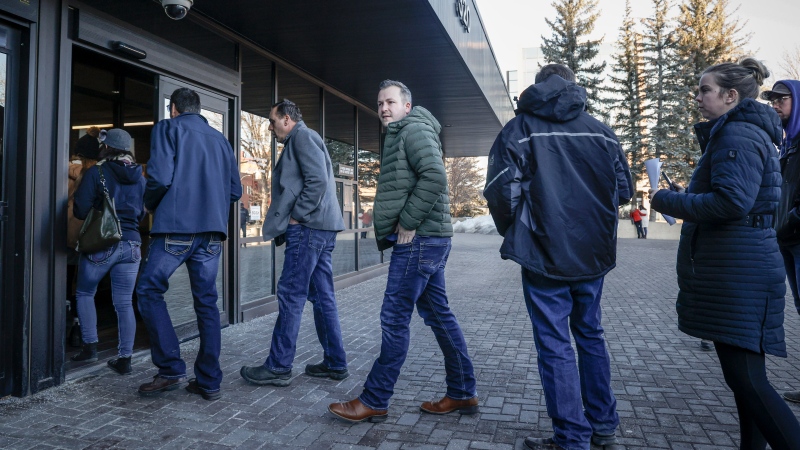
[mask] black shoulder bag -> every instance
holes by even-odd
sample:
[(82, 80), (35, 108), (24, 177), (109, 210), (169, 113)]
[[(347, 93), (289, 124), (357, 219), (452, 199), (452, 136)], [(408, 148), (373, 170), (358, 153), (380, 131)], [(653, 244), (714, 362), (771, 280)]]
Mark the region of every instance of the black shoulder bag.
[(79, 238), (76, 247), (76, 251), (83, 253), (93, 253), (108, 248), (120, 241), (122, 237), (121, 224), (116, 212), (114, 201), (110, 196), (106, 186), (101, 164), (97, 164), (97, 168), (100, 176), (100, 180), (103, 187), (103, 194), (102, 209), (98, 210), (93, 207), (90, 211), (81, 228)]

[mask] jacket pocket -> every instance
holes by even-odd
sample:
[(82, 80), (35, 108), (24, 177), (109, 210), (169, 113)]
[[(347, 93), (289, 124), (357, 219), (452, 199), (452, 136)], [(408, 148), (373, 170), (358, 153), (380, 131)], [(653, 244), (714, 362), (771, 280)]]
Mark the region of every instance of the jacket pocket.
[(176, 256), (184, 254), (189, 251), (192, 246), (194, 238), (194, 234), (167, 234), (165, 240), (165, 251)]

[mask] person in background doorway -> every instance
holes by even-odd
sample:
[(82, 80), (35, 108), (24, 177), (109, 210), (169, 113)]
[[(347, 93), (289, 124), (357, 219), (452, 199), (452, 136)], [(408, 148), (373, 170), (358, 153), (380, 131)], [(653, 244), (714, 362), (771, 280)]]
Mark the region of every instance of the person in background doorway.
[(150, 159), (147, 165), (148, 180), (144, 200), (146, 208), (154, 214), (149, 251), (137, 288), (138, 307), (148, 331), (152, 360), (159, 370), (153, 381), (139, 386), (138, 393), (143, 396), (151, 396), (179, 388), (186, 381), (186, 365), (180, 354), (179, 342), (164, 299), (171, 276), (182, 263), (186, 265), (191, 287), (200, 343), (194, 366), (194, 378), (189, 380), (187, 391), (210, 401), (222, 398), (220, 387), (223, 375), (219, 361), (221, 346), (221, 332), (216, 281), (223, 244), (226, 239), (231, 205), (242, 196), (242, 188), (235, 154), (227, 137), (210, 126), (202, 114), (199, 94), (189, 88), (178, 88), (170, 97), (171, 118), (157, 123), (152, 130)]
[(323, 359), (319, 364), (306, 364), (305, 373), (310, 376), (341, 380), (349, 376), (334, 290), (332, 256), (338, 232), (346, 229), (337, 198), (331, 159), (323, 140), (318, 133), (306, 126), (299, 107), (288, 99), (273, 105), (269, 115), (269, 129), (285, 147), (272, 173), (272, 202), (264, 220), (262, 235), (265, 241), (275, 239), (276, 245), (286, 244), (283, 271), (277, 285), (278, 315), (273, 331), (269, 354), (264, 364), (240, 368), (240, 375), (248, 382), (259, 385), (288, 386), (291, 382), (292, 368), (304, 305), (307, 301), (312, 304), (317, 335), (323, 350)]
[[(372, 226), (372, 209), (370, 208), (362, 214), (361, 220), (362, 222), (362, 227), (364, 228), (368, 228)], [(366, 238), (368, 233), (366, 231), (361, 233), (361, 238), (364, 239)]]
[(382, 338), (380, 354), (374, 363), (360, 395), (351, 401), (329, 404), (328, 411), (347, 422), (381, 422), (387, 420), (389, 403), (410, 345), (410, 323), (415, 305), (418, 313), (432, 330), (444, 357), (447, 390), (443, 399), (421, 403), (420, 411), (431, 414), (446, 414), (456, 411), (460, 414), (477, 414), (479, 410), (475, 374), (461, 328), (448, 303), (445, 285), (445, 268), (451, 247), (452, 227), (449, 209), (449, 194), (440, 138), (441, 126), (429, 111), (419, 106), (412, 107), (411, 91), (400, 81), (386, 80), (380, 84), (377, 104), (379, 116), (386, 130), (385, 141), (375, 202), (374, 225), (379, 250), (392, 248), (388, 278), (380, 315)]
[[(247, 238), (247, 225), (249, 217), (249, 212), (245, 206), (244, 203), (240, 203), (239, 216), (240, 223), (240, 227), (242, 234), (242, 238)], [(242, 243), (242, 247), (246, 247), (246, 243)]]
[[(539, 373), (553, 430), (550, 436), (525, 438), (524, 445), (532, 449), (589, 449), (592, 443), (605, 448), (614, 448), (619, 419), (616, 400), (611, 385), (610, 360), (601, 323), (601, 301), (605, 275), (615, 267), (619, 205), (628, 203), (632, 197), (633, 185), (626, 157), (613, 130), (585, 112), (586, 90), (577, 84), (573, 71), (562, 64), (550, 64), (541, 68), (533, 84), (523, 91), (518, 102), (519, 114), (505, 125), (490, 151), (484, 195), (498, 231), (504, 238), (500, 251), (502, 258), (515, 261), (521, 265), (523, 293), (533, 329)], [(578, 360), (571, 344), (573, 337), (577, 348)]]
[(800, 426), (795, 415), (770, 384), (765, 369), (766, 354), (786, 358), (784, 319), (786, 274), (774, 228), (781, 187), (780, 165), (775, 147), (783, 140), (780, 119), (772, 108), (756, 101), (760, 86), (770, 74), (761, 62), (752, 58), (746, 58), (737, 63), (725, 63), (708, 67), (701, 76), (696, 97), (699, 111), (706, 120), (694, 126), (702, 153), (685, 192), (650, 189), (651, 209), (683, 220), (676, 264), (679, 289), (676, 305), (679, 329), (692, 336), (713, 341), (726, 383), (733, 392), (739, 418), (741, 449), (764, 449), (768, 444), (774, 449), (800, 449)]
[(647, 233), (649, 222), (649, 216), (647, 210), (644, 205), (639, 205), (638, 209), (640, 214), (643, 238), (647, 240)]
[[(781, 121), (784, 134), (780, 146), (780, 163), (782, 180), (780, 201), (778, 205), (776, 227), (777, 236), (796, 310), (800, 313), (800, 295), (798, 295), (798, 284), (800, 284), (800, 151), (797, 146), (800, 142), (800, 107), (794, 108), (794, 100), (800, 92), (800, 80), (782, 80), (775, 83), (771, 90), (762, 93), (762, 99), (769, 101)], [(783, 394), (784, 399), (800, 404), (800, 391), (790, 391)]]
[(139, 222), (144, 216), (143, 198), (146, 184), (141, 165), (137, 165), (131, 149), (131, 136), (121, 128), (101, 132), (100, 162), (86, 171), (74, 197), (74, 217), (84, 220), (92, 208), (101, 209), (106, 190), (113, 200), (122, 231), (122, 240), (108, 248), (92, 253), (81, 253), (80, 258), (76, 293), (78, 314), (80, 319), (83, 345), (81, 351), (72, 357), (73, 361), (96, 361), (98, 340), (97, 321), (94, 299), (98, 284), (109, 273), (111, 277), (112, 299), (118, 321), (118, 357), (107, 362), (110, 368), (120, 374), (132, 373), (131, 362), (136, 326), (136, 321), (132, 303), (132, 298), (141, 259), (141, 237), (138, 230)]

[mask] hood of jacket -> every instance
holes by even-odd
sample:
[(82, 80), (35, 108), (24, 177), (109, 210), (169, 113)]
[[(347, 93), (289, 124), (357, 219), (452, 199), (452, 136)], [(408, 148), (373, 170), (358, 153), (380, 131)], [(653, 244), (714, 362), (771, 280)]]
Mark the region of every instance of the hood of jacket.
[(119, 184), (136, 184), (143, 178), (142, 168), (139, 164), (127, 162), (123, 160), (110, 160), (103, 163), (102, 167), (109, 170), (114, 173), (114, 175)]
[(441, 125), (433, 115), (426, 109), (420, 106), (415, 106), (406, 117), (398, 121), (390, 123), (387, 128), (387, 132), (398, 131), (407, 125), (415, 123), (423, 123), (432, 127), (437, 135), (441, 132)]
[(586, 99), (586, 90), (575, 83), (567, 81), (557, 75), (552, 75), (543, 82), (531, 85), (523, 91), (517, 104), (519, 112), (525, 112), (555, 122), (565, 122), (574, 119), (585, 109)]
[(775, 83), (776, 84), (780, 83), (787, 87), (791, 93), (792, 99), (792, 109), (788, 121), (783, 127), (786, 134), (786, 139), (787, 143), (793, 143), (800, 135), (800, 102), (795, 99), (800, 99), (800, 81), (794, 80), (781, 80)]
[(707, 122), (702, 122), (695, 125), (695, 130), (701, 150), (701, 152), (705, 152), (706, 147), (711, 138), (727, 123), (745, 122), (756, 126), (763, 130), (768, 136), (774, 145), (779, 146), (782, 140), (782, 131), (780, 119), (775, 111), (769, 106), (750, 98), (745, 98), (736, 106), (729, 111), (718, 118)]

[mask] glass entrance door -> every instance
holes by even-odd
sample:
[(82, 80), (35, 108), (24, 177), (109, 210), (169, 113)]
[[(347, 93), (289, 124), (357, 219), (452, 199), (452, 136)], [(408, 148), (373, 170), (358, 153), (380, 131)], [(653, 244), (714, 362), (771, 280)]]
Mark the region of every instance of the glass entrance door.
[[(177, 88), (190, 88), (199, 94), (201, 102), (201, 113), (208, 121), (209, 125), (229, 138), (229, 107), (228, 98), (171, 78), (160, 76), (158, 85), (159, 107), (159, 120), (170, 119), (169, 109), (170, 97)], [(187, 268), (183, 264), (172, 276), (169, 281), (169, 289), (165, 295), (166, 302), (170, 316), (180, 338), (184, 339), (196, 335), (196, 319)], [(223, 324), (228, 324), (226, 278), (224, 272), (229, 251), (226, 245), (222, 255), (217, 276), (218, 306)], [(229, 233), (230, 237), (235, 238), (235, 234)]]
[(10, 394), (12, 389), (12, 357), (14, 353), (13, 344), (15, 340), (10, 338), (12, 315), (16, 309), (12, 302), (15, 297), (12, 292), (14, 287), (11, 274), (13, 259), (12, 237), (13, 218), (10, 212), (10, 207), (14, 207), (15, 172), (12, 168), (16, 159), (17, 138), (19, 93), (18, 78), (20, 63), (20, 34), (18, 30), (7, 27), (0, 23), (0, 336), (4, 337), (0, 341), (0, 398)]

